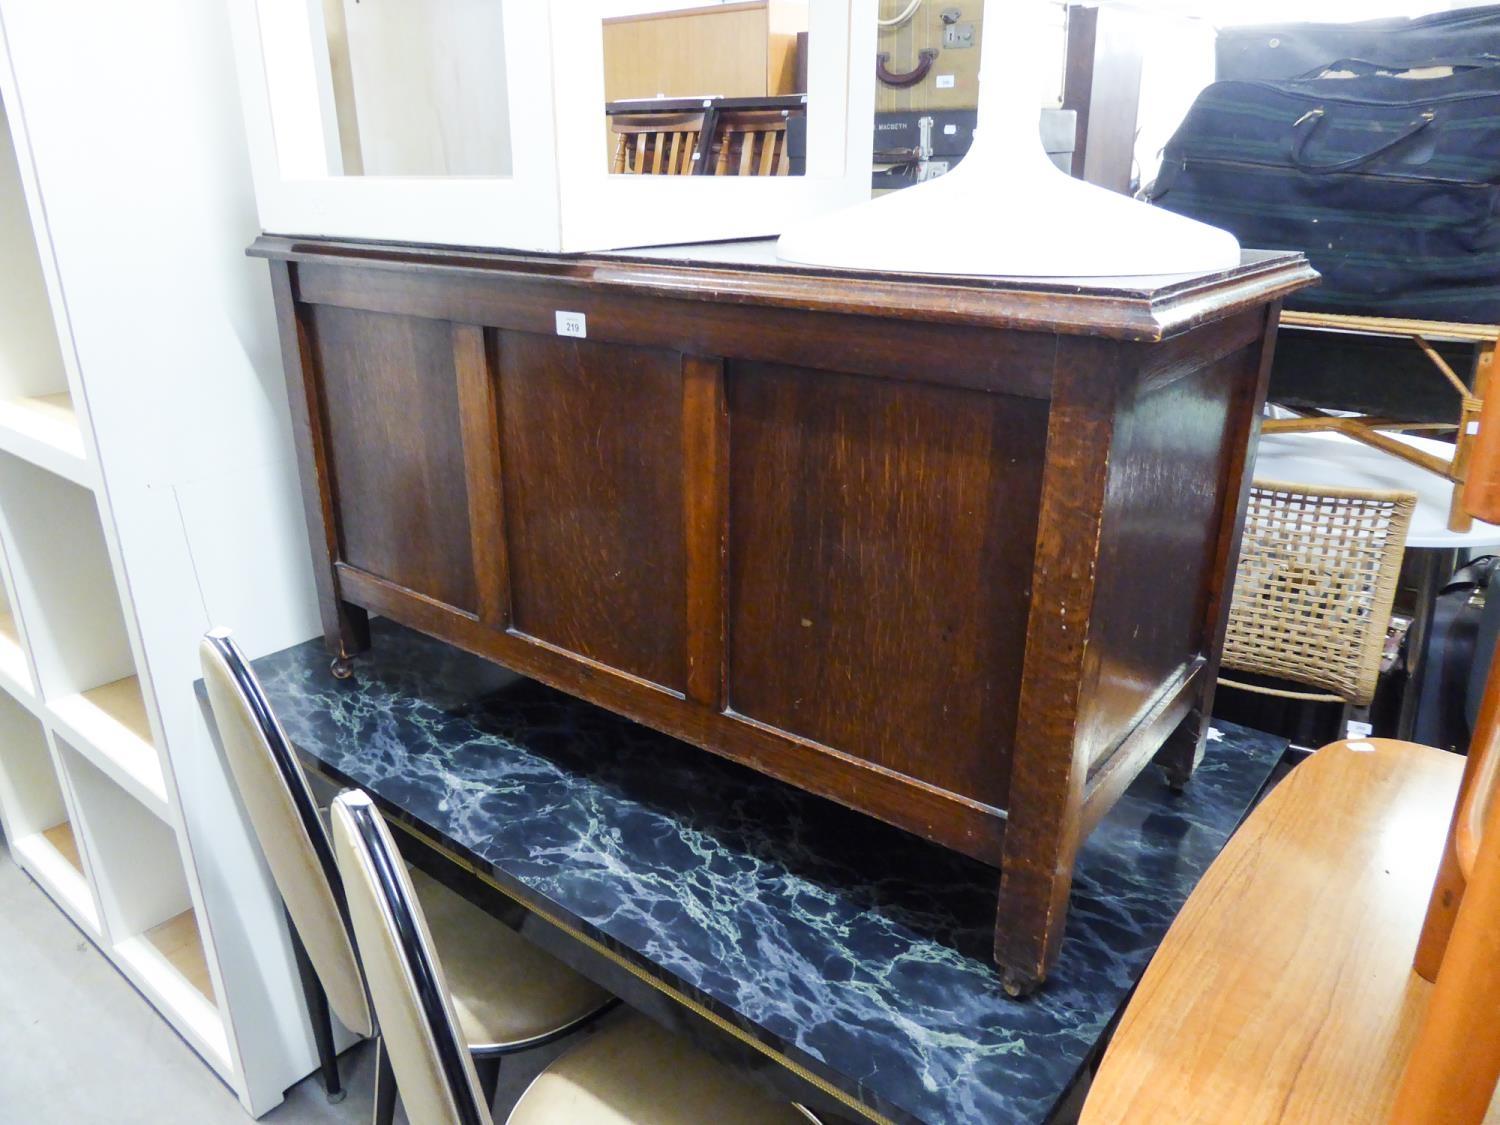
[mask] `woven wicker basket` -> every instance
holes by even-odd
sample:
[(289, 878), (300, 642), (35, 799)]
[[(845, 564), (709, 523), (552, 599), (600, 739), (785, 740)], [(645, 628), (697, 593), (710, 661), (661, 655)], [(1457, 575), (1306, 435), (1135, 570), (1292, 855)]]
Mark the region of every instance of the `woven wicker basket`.
[(1414, 493), (1367, 491), (1256, 480), (1251, 488), (1222, 667), (1308, 684), (1315, 692), (1281, 691), (1220, 678), (1232, 686), (1286, 697), (1342, 701), (1359, 707), (1372, 699), (1415, 498)]

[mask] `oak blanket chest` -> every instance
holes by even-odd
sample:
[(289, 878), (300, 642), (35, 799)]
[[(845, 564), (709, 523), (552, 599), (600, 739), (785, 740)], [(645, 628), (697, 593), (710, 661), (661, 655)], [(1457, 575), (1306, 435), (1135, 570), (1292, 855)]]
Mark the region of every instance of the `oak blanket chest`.
[(251, 251), (270, 262), (326, 638), (342, 672), (368, 643), (366, 612), (378, 612), (685, 740), (999, 867), (995, 955), (1013, 992), (1040, 984), (1060, 944), (1075, 851), (1081, 839), (1153, 757), (1181, 784), (1201, 753), (1226, 619), (1231, 568), (1281, 297), (1316, 278), (1299, 254), (1249, 254), (1234, 271), (1167, 282), (1045, 283), (862, 274), (776, 265), (768, 242), (587, 256), (527, 255), (263, 236)]

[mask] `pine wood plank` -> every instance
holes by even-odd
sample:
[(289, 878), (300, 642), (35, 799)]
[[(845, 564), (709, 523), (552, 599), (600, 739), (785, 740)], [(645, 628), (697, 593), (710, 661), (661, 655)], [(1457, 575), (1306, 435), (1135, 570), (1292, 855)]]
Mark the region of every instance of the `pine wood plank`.
[(1175, 1121), (1271, 1122), (1366, 1122), (1386, 1120), (1431, 987), (1412, 971), (1412, 958), (1457, 791), (1463, 759), (1435, 749), (1384, 740), (1370, 740), (1327, 746), (1295, 770), (1256, 810), (1210, 868), (1171, 928), (1124, 1016), (1093, 1085), (1082, 1119), (1085, 1124)]
[(193, 910), (189, 909), (146, 932), (144, 936), (181, 975), (211, 1003), (214, 999), (213, 989), (204, 950)]
[(82, 693), (83, 697), (101, 711), (148, 744), (154, 744), (145, 702), (136, 676), (129, 676)]
[(49, 844), (82, 875), (83, 867), (76, 839), (70, 823), (65, 821), (45, 830), (41, 833)]

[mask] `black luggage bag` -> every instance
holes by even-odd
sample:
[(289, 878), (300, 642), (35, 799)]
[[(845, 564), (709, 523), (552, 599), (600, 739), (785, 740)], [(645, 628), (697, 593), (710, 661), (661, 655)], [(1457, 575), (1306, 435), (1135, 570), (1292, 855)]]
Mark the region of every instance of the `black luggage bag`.
[(1500, 584), (1494, 582), (1500, 559), (1489, 554), (1462, 566), (1442, 589), (1436, 599), (1418, 669), (1419, 682), (1407, 688), (1418, 693), (1412, 741), (1464, 753), (1471, 739), (1500, 627)]
[(1458, 66), (1446, 77), (1405, 77), (1355, 60), (1343, 60), (1331, 73), (1345, 75), (1284, 81), (1216, 82), (1201, 93), (1168, 145), (1150, 199), (1168, 209), (1232, 231), (1247, 248), (1304, 250), (1324, 283), (1296, 294), (1287, 307), (1328, 312), (1500, 324), (1500, 66)]
[(1500, 63), (1500, 6), (1484, 6), (1409, 18), (1383, 19), (1344, 24), (1299, 23), (1219, 29), (1216, 40), (1216, 75), (1219, 80), (1285, 80), (1313, 71), (1341, 58), (1360, 58), (1395, 67), (1425, 66), (1432, 59), (1491, 59)]

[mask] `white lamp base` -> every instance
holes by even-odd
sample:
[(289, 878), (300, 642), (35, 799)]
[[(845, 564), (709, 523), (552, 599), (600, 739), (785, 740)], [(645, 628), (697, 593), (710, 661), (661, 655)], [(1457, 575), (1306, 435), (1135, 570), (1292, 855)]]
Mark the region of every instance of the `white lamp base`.
[(950, 174), (846, 209), (799, 222), (782, 234), (776, 251), (783, 260), (806, 264), (902, 273), (1071, 278), (1206, 273), (1237, 267), (1241, 259), (1239, 243), (1227, 232), (1070, 177), (1047, 159), (1038, 132), (1036, 69), (1044, 40), (1041, 0), (986, 0), (984, 11), (985, 42), (979, 91), (978, 126), (970, 152)]
[(1019, 177), (966, 169), (967, 160), (948, 175), (833, 213), (802, 221), (781, 235), (777, 248), (778, 257), (796, 263), (891, 272), (1029, 277), (1102, 277), (1213, 272), (1237, 266), (1242, 258), (1237, 240), (1227, 232), (1070, 177), (1048, 163), (1041, 165), (1022, 157), (1028, 171)]

